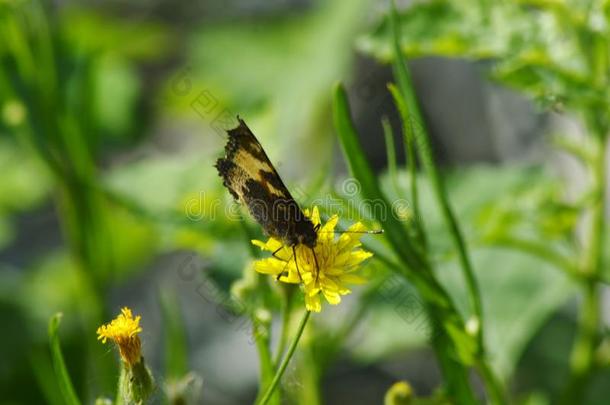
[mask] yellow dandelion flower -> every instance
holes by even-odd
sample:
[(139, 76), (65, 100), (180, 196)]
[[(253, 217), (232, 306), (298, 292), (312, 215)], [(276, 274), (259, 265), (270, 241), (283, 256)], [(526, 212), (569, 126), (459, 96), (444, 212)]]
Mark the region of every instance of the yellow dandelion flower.
[(132, 366), (140, 361), (141, 357), (141, 343), (138, 334), (143, 329), (139, 326), (140, 316), (133, 317), (131, 310), (125, 306), (116, 318), (109, 323), (101, 326), (97, 330), (98, 340), (102, 340), (102, 343), (106, 343), (107, 339), (111, 339), (118, 345), (121, 357), (127, 365)]
[(359, 222), (354, 224), (337, 238), (334, 231), (338, 221), (338, 216), (334, 215), (322, 226), (318, 209), (314, 207), (311, 214), (306, 209), (305, 214), (310, 217), (317, 230), (317, 242), (314, 248), (315, 256), (311, 249), (303, 244), (295, 247), (296, 257), (293, 253), (292, 247), (283, 245), (281, 241), (271, 237), (267, 242), (252, 240), (253, 244), (266, 251), (275, 252), (274, 257), (259, 260), (255, 262), (254, 267), (257, 272), (276, 276), (279, 281), (298, 284), (302, 282), (306, 307), (307, 311), (321, 312), (320, 292), (329, 304), (336, 305), (340, 303), (342, 296), (352, 292), (346, 285), (362, 283), (366, 280), (355, 273), (361, 263), (373, 254), (360, 248), (361, 244), (360, 239), (366, 228)]

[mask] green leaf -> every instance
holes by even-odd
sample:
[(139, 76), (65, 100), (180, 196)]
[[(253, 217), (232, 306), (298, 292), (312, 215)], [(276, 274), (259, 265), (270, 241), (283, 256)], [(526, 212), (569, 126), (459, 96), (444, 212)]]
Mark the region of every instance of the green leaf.
[(386, 148), (386, 153), (388, 169), (389, 176), (394, 184), (397, 184), (397, 162), (396, 149), (394, 139), (394, 134), (390, 123), (387, 117), (382, 117), (382, 126), (384, 135), (384, 139)]
[(50, 318), (48, 329), (49, 339), (53, 364), (55, 371), (55, 376), (59, 385), (62, 394), (67, 405), (81, 405), (73, 386), (68, 372), (66, 368), (59, 341), (58, 330), (62, 315), (60, 312)]

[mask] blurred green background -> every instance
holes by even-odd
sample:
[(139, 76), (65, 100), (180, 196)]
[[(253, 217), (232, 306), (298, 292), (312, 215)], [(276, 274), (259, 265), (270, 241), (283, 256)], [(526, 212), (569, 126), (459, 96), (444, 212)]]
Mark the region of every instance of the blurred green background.
[[(222, 405), (252, 403), (257, 391), (258, 359), (246, 319), (225, 313), (232, 288), (253, 256), (249, 238), (263, 238), (258, 226), (235, 206), (212, 165), (222, 153), (225, 135), (239, 113), (253, 130), (302, 207), (332, 198), (342, 202), (324, 213), (338, 212), (352, 221), (362, 218), (345, 210), (354, 194), (346, 189), (347, 168), (336, 138), (331, 109), (333, 83), (344, 81), (365, 152), (389, 198), (400, 201), (409, 191), (398, 114), (385, 84), (393, 81), (387, 2), (376, 0), (275, 0), (95, 2), (0, 0), (0, 404), (62, 404), (48, 348), (47, 322), (55, 312), (64, 312), (60, 335), (68, 369), (83, 404), (101, 396), (112, 397), (117, 376), (116, 353), (96, 340), (95, 329), (126, 305), (142, 317), (144, 354), (159, 382), (170, 385), (190, 370), (196, 374), (190, 384), (192, 402)], [(590, 160), (608, 132), (608, 25), (610, 10), (607, 1), (434, 1), (398, 2), (404, 56), (408, 57), (415, 89), (451, 201), (465, 234), (481, 290), (490, 363), (507, 387), (513, 403), (544, 404), (558, 401), (566, 387), (581, 298), (580, 284), (568, 275), (587, 239), (583, 215), (597, 195), (590, 192)], [(324, 339), (354, 313), (360, 316), (339, 349), (318, 368), (323, 403), (377, 404), (394, 381), (407, 379), (418, 395), (432, 396), (442, 380), (424, 330), (397, 310), (405, 298), (418, 296), (407, 282), (396, 278), (398, 294), (375, 291), (392, 277), (382, 260), (372, 260), (365, 270), (372, 286), (360, 287), (337, 308), (328, 307), (316, 318), (311, 357), (324, 350)], [(439, 278), (461, 311), (467, 313), (467, 295), (455, 254), (426, 178), (422, 176), (420, 194), (423, 221), (430, 236), (430, 256)], [(610, 319), (609, 275), (604, 256), (600, 265), (596, 346), (601, 360), (586, 386), (583, 403), (604, 404), (610, 396), (608, 323)], [(283, 381), (291, 403), (308, 403), (299, 393), (308, 382), (295, 365)], [(393, 127), (397, 161), (388, 158), (381, 117)], [(364, 243), (391, 255), (382, 237), (366, 236)], [(167, 401), (161, 389), (154, 403)], [(607, 234), (603, 213), (600, 228)]]

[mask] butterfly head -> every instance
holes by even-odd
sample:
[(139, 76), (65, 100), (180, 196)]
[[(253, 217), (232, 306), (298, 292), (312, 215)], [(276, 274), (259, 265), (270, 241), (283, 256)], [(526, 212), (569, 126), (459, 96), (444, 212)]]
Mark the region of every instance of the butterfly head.
[(302, 244), (311, 248), (315, 247), (317, 242), (317, 226), (314, 226), (312, 222), (308, 220), (304, 220), (296, 223), (296, 228), (293, 236), (291, 241), (290, 241), (292, 245)]

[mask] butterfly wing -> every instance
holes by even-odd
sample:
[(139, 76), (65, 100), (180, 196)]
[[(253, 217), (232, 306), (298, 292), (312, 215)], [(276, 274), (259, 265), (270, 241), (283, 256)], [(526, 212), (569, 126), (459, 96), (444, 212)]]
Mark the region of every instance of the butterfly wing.
[(268, 235), (284, 241), (289, 244), (294, 245), (305, 239), (315, 237), (312, 223), (303, 213), (293, 198), (270, 161), (261, 145), (242, 119), (238, 117), (239, 125), (235, 128), (228, 131), (228, 141), (225, 147), (225, 157), (217, 160), (216, 166), (224, 184), (235, 198), (247, 206), (250, 213), (263, 228)]

